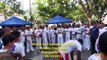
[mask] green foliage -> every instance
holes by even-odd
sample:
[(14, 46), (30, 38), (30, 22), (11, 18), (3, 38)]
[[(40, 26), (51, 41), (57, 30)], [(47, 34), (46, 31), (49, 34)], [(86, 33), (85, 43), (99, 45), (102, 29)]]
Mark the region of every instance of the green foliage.
[(4, 14), (5, 19), (9, 16), (13, 16), (14, 14), (18, 14), (21, 15), (19, 14), (23, 15), (24, 13), (25, 12), (21, 9), (20, 8), (20, 2), (18, 2), (15, 0), (2, 0), (0, 3), (0, 12)]
[(60, 15), (67, 18), (75, 20), (84, 20), (85, 19), (84, 16), (85, 16), (83, 11), (82, 11), (81, 7), (77, 6), (79, 5), (76, 6), (76, 5), (73, 1), (69, 0), (36, 0), (35, 3), (35, 9), (36, 9), (40, 10), (36, 13), (40, 16), (38, 17), (42, 17), (41, 20), (41, 21), (45, 22), (45, 20), (47, 20), (57, 15)]
[[(79, 0), (79, 4), (81, 5), (83, 9), (86, 14), (87, 18), (90, 18), (92, 20), (96, 19), (97, 20), (101, 22), (102, 21), (102, 17), (103, 19), (107, 14), (107, 6), (106, 8), (107, 4), (107, 0), (83, 0), (85, 1)], [(93, 14), (94, 16), (92, 19)], [(85, 3), (84, 4), (84, 2), (85, 2)], [(93, 19), (93, 18), (94, 18), (94, 19)]]

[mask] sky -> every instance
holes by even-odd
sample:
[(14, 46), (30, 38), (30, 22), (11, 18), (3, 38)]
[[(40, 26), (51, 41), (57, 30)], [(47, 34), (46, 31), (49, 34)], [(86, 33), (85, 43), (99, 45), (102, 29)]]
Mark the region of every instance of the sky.
[[(29, 5), (29, 0), (16, 0), (21, 2), (21, 8), (24, 10), (28, 10), (30, 8)], [(36, 0), (30, 0), (31, 2), (31, 3), (35, 1)]]

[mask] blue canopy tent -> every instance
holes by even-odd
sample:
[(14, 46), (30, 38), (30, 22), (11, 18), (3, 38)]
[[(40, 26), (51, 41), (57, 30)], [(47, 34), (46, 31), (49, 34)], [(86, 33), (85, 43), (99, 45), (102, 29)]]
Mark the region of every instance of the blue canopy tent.
[(56, 16), (55, 17), (50, 19), (50, 20), (45, 23), (47, 24), (54, 24), (63, 23), (67, 23), (74, 22), (72, 20), (62, 17), (58, 15)]
[(1, 26), (17, 26), (28, 25), (32, 25), (32, 23), (25, 20), (23, 20), (14, 16), (10, 18), (5, 21), (1, 22), (0, 25)]

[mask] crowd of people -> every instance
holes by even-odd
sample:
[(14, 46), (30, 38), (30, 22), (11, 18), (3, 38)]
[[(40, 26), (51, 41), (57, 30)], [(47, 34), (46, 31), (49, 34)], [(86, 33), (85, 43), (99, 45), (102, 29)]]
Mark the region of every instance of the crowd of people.
[[(106, 56), (107, 44), (106, 46), (107, 42), (105, 41), (106, 39), (107, 33), (107, 29), (106, 25), (105, 25), (102, 23), (92, 23), (90, 27), (90, 24), (86, 23), (81, 23), (83, 24), (71, 24), (73, 25), (67, 24), (62, 24), (62, 25), (60, 24), (56, 26), (57, 25), (54, 25), (50, 27), (47, 26), (49, 25), (39, 26), (35, 28), (33, 29), (32, 30), (31, 26), (28, 25), (19, 27), (19, 28), (14, 27), (10, 28), (11, 27), (5, 27), (0, 30), (0, 60), (2, 59), (7, 60), (5, 59), (10, 60), (8, 59), (12, 60), (17, 59), (22, 60), (26, 60), (25, 55), (26, 57), (26, 53), (29, 53), (31, 51), (37, 50), (39, 51), (44, 48), (44, 49), (48, 49), (49, 45), (52, 44), (57, 44), (58, 48), (59, 48), (58, 53), (60, 56), (59, 60), (66, 60), (64, 59), (68, 60), (68, 54), (71, 54), (71, 59), (73, 60), (73, 52), (76, 51), (77, 51), (77, 60), (81, 60), (81, 51), (84, 50), (91, 50), (91, 54), (94, 54), (94, 55), (90, 56), (88, 60), (97, 60), (99, 59), (92, 59), (93, 57), (96, 58), (94, 53), (101, 52), (103, 53), (99, 53), (98, 56), (100, 55), (102, 55), (100, 56), (101, 60), (107, 60), (105, 56)], [(36, 46), (34, 47), (32, 46), (33, 42), (35, 42)], [(2, 56), (9, 56), (11, 57), (6, 58)], [(105, 57), (103, 59), (101, 56)], [(66, 58), (65, 56), (66, 54)]]

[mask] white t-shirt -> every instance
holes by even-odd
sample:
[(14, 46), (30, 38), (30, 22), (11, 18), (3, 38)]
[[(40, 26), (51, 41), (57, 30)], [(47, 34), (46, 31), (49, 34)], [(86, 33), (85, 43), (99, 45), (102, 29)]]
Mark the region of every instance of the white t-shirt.
[(91, 55), (88, 59), (89, 60), (101, 60), (101, 57), (97, 56), (97, 54), (95, 54)]
[(23, 45), (25, 41), (25, 37), (24, 34), (25, 36), (25, 31), (18, 30), (20, 31), (20, 41)]
[(47, 37), (47, 35), (49, 31), (50, 30), (44, 29), (42, 35), (43, 33), (43, 37)]
[(82, 47), (80, 43), (76, 40), (70, 40), (68, 41), (61, 45), (61, 46), (58, 51), (59, 52), (63, 55), (63, 54), (72, 52), (73, 51), (77, 50), (81, 51), (82, 49)]
[(53, 29), (50, 30), (50, 35), (51, 37), (55, 37), (55, 30)]
[(70, 28), (68, 29), (64, 29), (66, 33), (66, 37), (70, 37)]
[(63, 30), (63, 28), (57, 28), (56, 33), (61, 34), (62, 34)]
[(29, 30), (25, 30), (25, 35), (27, 36), (26, 39), (28, 40), (32, 40), (32, 36), (31, 38), (32, 32)]
[(76, 34), (75, 31), (76, 33), (75, 28), (70, 28), (70, 30), (74, 36)]
[(36, 37), (40, 37), (40, 35), (42, 32), (42, 30), (41, 29), (38, 29), (34, 30), (34, 32), (36, 36)]
[(25, 52), (24, 47), (23, 45), (17, 42), (17, 43), (14, 44), (15, 48), (14, 46), (14, 53), (18, 53), (21, 54), (22, 58), (23, 57), (25, 56)]

